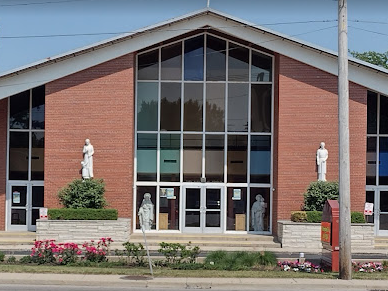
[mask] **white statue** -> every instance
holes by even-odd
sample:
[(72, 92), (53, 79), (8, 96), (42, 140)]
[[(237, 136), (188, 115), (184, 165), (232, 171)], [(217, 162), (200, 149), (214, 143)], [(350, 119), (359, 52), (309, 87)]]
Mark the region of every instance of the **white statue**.
[(85, 144), (83, 148), (83, 156), (84, 158), (82, 162), (81, 161), (82, 169), (82, 178), (84, 179), (88, 179), (93, 178), (93, 159), (94, 149), (92, 145), (91, 144), (89, 139), (85, 139)]
[(142, 203), (139, 209), (138, 214), (140, 226), (142, 230), (149, 230), (151, 229), (154, 218), (154, 206), (151, 200), (151, 194), (149, 193), (145, 193), (143, 199)]
[(251, 223), (254, 229), (254, 231), (264, 231), (264, 218), (267, 206), (267, 203), (264, 202), (264, 197), (263, 199), (262, 195), (258, 194), (257, 196), (256, 194), (256, 200), (253, 204), (251, 210)]
[(316, 158), (318, 169), (318, 181), (326, 181), (326, 161), (328, 158), (328, 152), (326, 148), (325, 150), (325, 143), (321, 141), (319, 149), (317, 151)]

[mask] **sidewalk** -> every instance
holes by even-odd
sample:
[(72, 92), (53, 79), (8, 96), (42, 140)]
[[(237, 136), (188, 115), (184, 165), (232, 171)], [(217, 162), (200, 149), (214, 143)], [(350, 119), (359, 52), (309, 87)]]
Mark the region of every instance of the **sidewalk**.
[(137, 288), (170, 288), (193, 289), (216, 289), (239, 290), (258, 290), (273, 287), (288, 289), (306, 289), (310, 287), (314, 289), (332, 289), (336, 290), (341, 289), (367, 289), (388, 290), (388, 280), (353, 280), (349, 281), (343, 280), (321, 279), (289, 279), (241, 278), (145, 278), (136, 278), (139, 280), (132, 280), (125, 276), (121, 275), (90, 275), (68, 274), (43, 274), (21, 273), (0, 273), (0, 284), (10, 284), (43, 285), (61, 285), (92, 286), (128, 287)]

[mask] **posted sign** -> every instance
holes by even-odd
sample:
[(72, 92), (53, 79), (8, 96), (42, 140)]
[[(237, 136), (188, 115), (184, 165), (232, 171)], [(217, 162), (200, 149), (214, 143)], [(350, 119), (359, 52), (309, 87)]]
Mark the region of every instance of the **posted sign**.
[(321, 222), (321, 240), (322, 242), (326, 242), (330, 244), (331, 234), (331, 223), (329, 222)]
[(39, 209), (40, 219), (46, 219), (47, 221), (48, 217), (48, 213), (47, 215), (48, 209), (46, 208), (41, 208)]
[(373, 213), (373, 208), (374, 204), (372, 203), (367, 203), (369, 202), (365, 203), (364, 214), (365, 215), (372, 215)]

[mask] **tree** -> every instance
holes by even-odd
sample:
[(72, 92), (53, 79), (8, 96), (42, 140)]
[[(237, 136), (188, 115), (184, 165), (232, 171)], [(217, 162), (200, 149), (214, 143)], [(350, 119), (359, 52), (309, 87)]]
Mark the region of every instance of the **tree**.
[(380, 53), (373, 51), (369, 51), (361, 53), (354, 51), (350, 51), (350, 54), (354, 57), (359, 59), (385, 68), (388, 69), (388, 51), (384, 53)]

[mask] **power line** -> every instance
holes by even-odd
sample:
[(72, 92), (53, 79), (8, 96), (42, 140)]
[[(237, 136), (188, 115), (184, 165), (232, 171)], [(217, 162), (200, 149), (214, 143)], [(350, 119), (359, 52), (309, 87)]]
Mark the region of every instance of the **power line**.
[(388, 36), (388, 34), (383, 33), (370, 30), (365, 29), (352, 26), (347, 26), (350, 28), (358, 30), (367, 32), (376, 34), (386, 36)]
[[(35, 35), (31, 35), (9, 36), (0, 36), (0, 39), (12, 39), (33, 38), (42, 38), (61, 37), (65, 37), (88, 36), (107, 35), (126, 34), (135, 33), (138, 31), (128, 31), (122, 32), (108, 32), (84, 33), (62, 34)], [(269, 25), (297, 24), (318, 23), (323, 23), (334, 22), (337, 20), (323, 20), (321, 21), (312, 21), (294, 22), (290, 22), (272, 23), (252, 25), (242, 25), (224, 26), (204, 28), (198, 28), (198, 30), (201, 29), (205, 30), (214, 29), (230, 28), (237, 27), (253, 27)], [(160, 30), (157, 30), (153, 32), (163, 32), (167, 31), (171, 32), (178, 31), (190, 31), (193, 29), (164, 29)], [(77, 0), (72, 0), (75, 1)]]
[(93, 0), (63, 0), (61, 1), (52, 1), (38, 2), (26, 3), (8, 4), (0, 4), (0, 7), (6, 7), (23, 6), (37, 5), (52, 4), (56, 4), (72, 2), (76, 2), (91, 1), (95, 1)]

